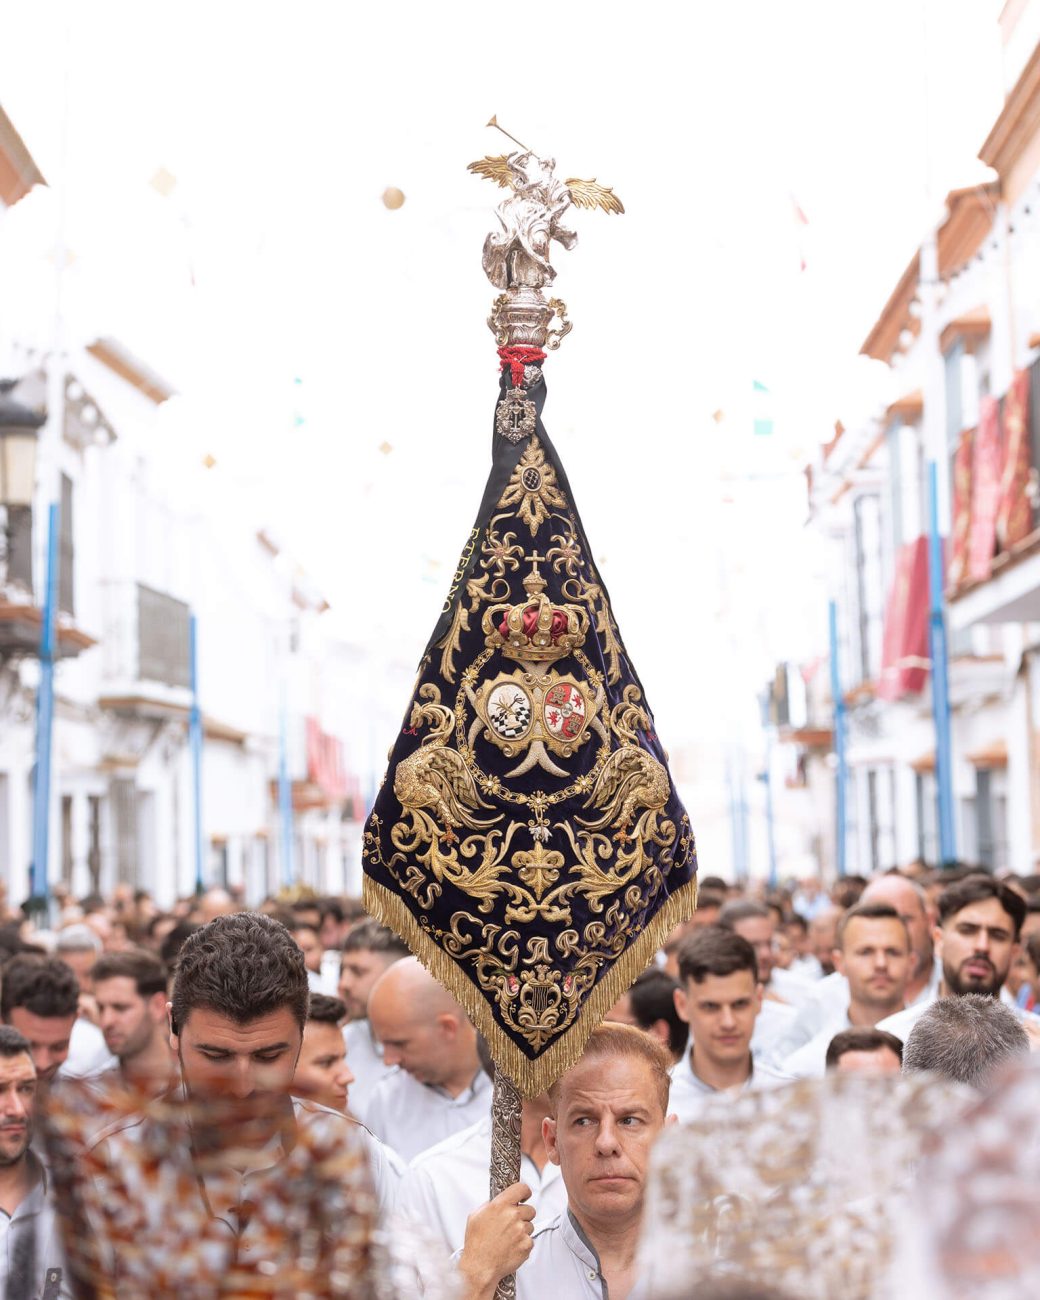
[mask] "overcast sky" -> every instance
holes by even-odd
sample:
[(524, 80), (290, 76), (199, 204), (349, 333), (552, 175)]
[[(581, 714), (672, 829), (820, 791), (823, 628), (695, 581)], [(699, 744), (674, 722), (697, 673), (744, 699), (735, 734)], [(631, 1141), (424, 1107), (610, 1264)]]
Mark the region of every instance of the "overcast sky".
[[(419, 654), (438, 611), (484, 482), (498, 361), (484, 321), (494, 293), (479, 265), (498, 192), (466, 172), (466, 163), (509, 143), (483, 127), (490, 114), (572, 176), (595, 177), (617, 189), (627, 214), (578, 213), (579, 247), (554, 258), (575, 330), (547, 364), (546, 424), (565, 462), (630, 650), (672, 744), (729, 732), (774, 658), (808, 655), (825, 634), (825, 606), (809, 619), (793, 595), (792, 569), (820, 561), (805, 533), (800, 468), (839, 416), (848, 424), (889, 398), (884, 370), (857, 350), (949, 189), (986, 175), (975, 156), (1001, 104), (999, 0), (751, 0), (747, 3), (566, 3), (553, 6), (220, 2), (58, 4), (4, 0), (1, 99), (51, 184), (7, 214), (5, 275), (45, 286), (60, 200), (73, 261), (64, 286), (72, 342), (112, 333), (182, 391), (163, 418), (193, 456), (208, 450), (312, 573), (352, 636), (384, 635)], [(751, 436), (753, 381), (770, 389), (771, 439)], [(21, 331), (46, 343), (51, 300), (41, 291), (39, 313)], [(176, 181), (166, 198), (149, 183), (161, 167)], [(407, 195), (398, 212), (380, 202), (387, 185)]]

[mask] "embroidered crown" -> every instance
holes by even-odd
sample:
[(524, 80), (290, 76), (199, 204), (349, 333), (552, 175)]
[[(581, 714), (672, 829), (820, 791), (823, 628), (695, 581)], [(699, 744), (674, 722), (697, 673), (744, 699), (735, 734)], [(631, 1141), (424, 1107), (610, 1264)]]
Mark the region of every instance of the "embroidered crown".
[(538, 568), (538, 560), (542, 558), (536, 554), (531, 559), (531, 572), (522, 580), (528, 599), (515, 605), (500, 604), (490, 607), (484, 615), (482, 625), (488, 647), (499, 650), (506, 658), (521, 662), (551, 662), (564, 657), (583, 644), (588, 631), (589, 621), (587, 612), (579, 606), (570, 604), (560, 606), (553, 604), (545, 594), (546, 583)]

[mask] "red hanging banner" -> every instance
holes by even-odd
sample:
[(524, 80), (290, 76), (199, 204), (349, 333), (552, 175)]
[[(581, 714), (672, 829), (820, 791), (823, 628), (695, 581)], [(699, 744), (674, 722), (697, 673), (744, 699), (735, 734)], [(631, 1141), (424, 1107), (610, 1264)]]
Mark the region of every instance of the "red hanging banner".
[(957, 588), (964, 582), (967, 572), (971, 524), (972, 455), (974, 430), (966, 430), (961, 434), (954, 460), (951, 544), (946, 583), (948, 588)]
[(930, 670), (928, 639), (929, 593), (929, 538), (922, 536), (901, 547), (896, 558), (896, 570), (885, 613), (881, 672), (878, 690), (879, 698), (893, 701), (922, 690)]
[(997, 512), (1000, 503), (1001, 451), (1000, 412), (998, 400), (989, 395), (981, 399), (979, 421), (974, 440), (969, 542), (966, 577), (970, 581), (984, 581), (989, 578), (995, 549)]
[(1004, 416), (1004, 452), (999, 504), (996, 520), (996, 534), (1001, 550), (1007, 550), (1025, 538), (1033, 529), (1033, 511), (1028, 495), (1030, 468), (1030, 457), (1028, 416), (1030, 391), (1028, 370), (1021, 370), (1015, 376), (1005, 399)]

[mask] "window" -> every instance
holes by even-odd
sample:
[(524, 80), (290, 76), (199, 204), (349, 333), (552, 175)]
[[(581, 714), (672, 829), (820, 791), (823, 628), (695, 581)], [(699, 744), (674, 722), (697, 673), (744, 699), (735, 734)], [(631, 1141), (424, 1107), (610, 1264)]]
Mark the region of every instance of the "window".
[(1007, 869), (1007, 818), (1006, 795), (1003, 788), (1006, 778), (1003, 772), (979, 767), (976, 773), (976, 792), (974, 802), (975, 823), (974, 834), (975, 860), (981, 865), (995, 872)]
[(136, 782), (130, 778), (113, 778), (110, 787), (110, 796), (113, 822), (116, 876), (117, 883), (137, 884), (138, 848), (138, 811)]
[(872, 875), (879, 871), (879, 835), (877, 773), (874, 769), (867, 772), (867, 795), (869, 835), (869, 870)]
[(897, 553), (903, 542), (904, 537), (903, 520), (903, 489), (902, 443), (903, 425), (897, 421), (888, 426), (886, 433), (886, 442), (888, 454), (888, 476), (890, 539), (893, 556)]
[(976, 817), (976, 856), (978, 863), (992, 869), (994, 865), (995, 848), (993, 833), (993, 816), (991, 782), (991, 771), (979, 768), (976, 772), (976, 795), (975, 799)]
[(6, 524), (1, 540), (5, 543), (6, 581), (20, 585), (27, 592), (32, 593), (32, 565), (33, 523), (31, 506), (7, 506), (6, 511)]
[(74, 552), (73, 483), (67, 475), (61, 474), (61, 493), (59, 539), (58, 607), (61, 612), (71, 616), (75, 615), (74, 588)]
[(853, 630), (856, 643), (853, 663), (858, 673), (857, 681), (876, 681), (880, 671), (883, 630), (884, 600), (881, 557), (882, 538), (879, 494), (873, 493), (859, 496), (854, 503), (855, 586), (856, 622)]
[(925, 772), (916, 772), (915, 777), (915, 798), (916, 802), (918, 858), (927, 865), (937, 865), (939, 857), (937, 814), (937, 792), (934, 774)]
[(90, 893), (100, 893), (101, 862), (101, 796), (91, 795), (88, 799), (88, 813), (89, 841), (87, 862), (90, 879)]
[(72, 797), (64, 794), (61, 798), (61, 878), (64, 884), (71, 886), (73, 871), (73, 849), (72, 845), (73, 829), (73, 802)]
[(138, 672), (141, 679), (157, 681), (171, 686), (190, 687), (189, 636), (189, 608), (185, 603), (138, 583)]
[[(944, 357), (945, 373), (945, 398), (947, 463), (950, 509), (952, 519), (954, 495), (954, 463), (963, 429), (963, 403), (961, 365), (964, 354), (963, 343), (958, 341)], [(927, 497), (927, 479), (924, 489)]]
[(962, 796), (957, 802), (959, 806), (959, 843), (961, 859), (966, 863), (977, 864), (980, 860), (980, 850), (978, 830), (978, 804), (975, 796)]
[(228, 840), (213, 838), (210, 843), (208, 883), (216, 887), (226, 889), (228, 884)]
[[(1040, 467), (1040, 357), (1030, 366), (1029, 377), (1029, 399), (1028, 406), (1030, 465), (1035, 469)], [(1036, 496), (1033, 512), (1034, 525), (1040, 522), (1040, 496)]]
[(867, 769), (865, 786), (867, 827), (866, 860), (860, 867), (872, 874), (887, 870), (896, 864), (895, 789), (895, 772), (891, 765)]
[(847, 770), (845, 797), (845, 869), (847, 874), (858, 872), (860, 855), (858, 834), (861, 821), (859, 814), (860, 774), (857, 769), (851, 767)]

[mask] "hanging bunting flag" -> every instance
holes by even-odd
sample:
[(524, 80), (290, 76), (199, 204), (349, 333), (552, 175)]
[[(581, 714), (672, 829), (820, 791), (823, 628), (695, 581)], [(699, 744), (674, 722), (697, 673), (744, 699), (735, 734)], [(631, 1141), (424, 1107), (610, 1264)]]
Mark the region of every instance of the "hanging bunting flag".
[(799, 268), (801, 272), (805, 272), (808, 264), (805, 252), (805, 230), (809, 225), (809, 221), (794, 195), (789, 195), (796, 232), (796, 245), (799, 262)]
[(770, 436), (773, 432), (773, 421), (771, 413), (771, 399), (770, 390), (758, 380), (754, 380), (752, 385), (753, 391), (753, 431), (756, 436)]

